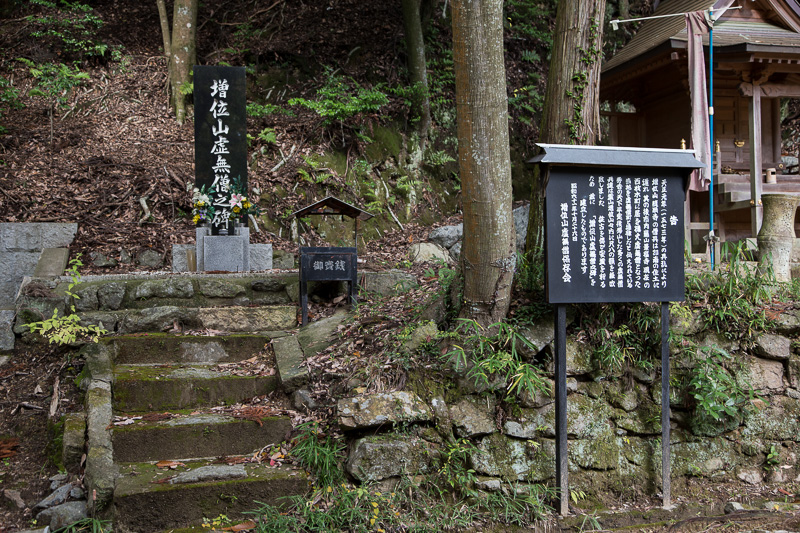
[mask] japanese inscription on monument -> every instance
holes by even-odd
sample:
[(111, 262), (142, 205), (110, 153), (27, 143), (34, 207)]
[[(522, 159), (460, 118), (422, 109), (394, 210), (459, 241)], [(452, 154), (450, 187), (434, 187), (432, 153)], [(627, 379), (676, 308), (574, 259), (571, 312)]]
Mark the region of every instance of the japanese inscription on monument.
[(196, 186), (205, 188), (214, 207), (214, 215), (211, 230), (215, 233), (226, 227), (231, 219), (232, 197), (236, 191), (247, 191), (245, 83), (245, 68), (239, 67), (194, 66), (195, 133), (195, 160)]
[(550, 303), (646, 301), (682, 301), (684, 297), (683, 271), (683, 179), (680, 174), (649, 169), (565, 167), (551, 170), (547, 190), (548, 286)]

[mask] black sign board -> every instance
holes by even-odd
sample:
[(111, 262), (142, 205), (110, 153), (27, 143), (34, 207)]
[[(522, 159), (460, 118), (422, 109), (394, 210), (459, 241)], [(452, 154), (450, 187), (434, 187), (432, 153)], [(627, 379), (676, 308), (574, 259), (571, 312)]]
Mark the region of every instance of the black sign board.
[(546, 193), (546, 215), (548, 298), (551, 303), (682, 301), (684, 296), (683, 227), (684, 173), (681, 169), (559, 166), (551, 168)]
[(246, 99), (245, 90), (245, 67), (195, 66), (193, 73), (195, 117), (195, 169), (196, 187), (205, 187), (215, 208), (214, 218), (212, 222), (212, 233), (217, 234), (220, 228), (227, 228), (231, 212), (230, 196), (234, 192), (247, 193)]
[(566, 380), (566, 304), (596, 302), (661, 302), (662, 407), (662, 413), (662, 497), (665, 508), (670, 506), (669, 348), (668, 344), (669, 302), (684, 300), (683, 205), (689, 172), (703, 166), (690, 151), (539, 144), (545, 152), (532, 161), (543, 164), (547, 178), (545, 208), (548, 300), (555, 305), (554, 357), (555, 361), (556, 479), (560, 494), (560, 514), (568, 514), (567, 395)]
[(308, 300), (307, 281), (348, 281), (351, 302), (355, 302), (357, 297), (357, 255), (355, 247), (300, 247), (300, 292), (302, 315), (302, 326), (308, 322)]

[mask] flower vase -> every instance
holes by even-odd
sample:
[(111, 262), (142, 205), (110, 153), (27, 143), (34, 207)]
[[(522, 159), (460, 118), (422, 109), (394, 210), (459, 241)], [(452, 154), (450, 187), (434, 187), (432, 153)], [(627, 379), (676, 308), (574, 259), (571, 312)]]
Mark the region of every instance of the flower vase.
[(764, 274), (771, 268), (776, 281), (791, 282), (790, 260), (795, 237), (794, 225), (795, 213), (800, 197), (784, 194), (763, 194), (761, 198), (763, 206), (763, 220), (757, 239), (759, 254), (759, 272)]
[(212, 225), (212, 235), (225, 236), (231, 236), (235, 235), (235, 221), (229, 221), (226, 225), (222, 226), (218, 226)]

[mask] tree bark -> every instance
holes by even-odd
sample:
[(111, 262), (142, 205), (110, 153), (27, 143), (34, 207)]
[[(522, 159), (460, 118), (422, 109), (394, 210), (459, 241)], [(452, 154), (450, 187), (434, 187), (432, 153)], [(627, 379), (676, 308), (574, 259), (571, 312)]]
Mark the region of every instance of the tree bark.
[[(189, 83), (192, 68), (196, 62), (196, 26), (198, 7), (198, 0), (175, 0), (173, 14), (173, 23), (169, 54), (169, 71), (171, 103), (176, 115), (176, 119), (179, 124), (183, 124), (186, 113), (185, 95), (181, 91), (182, 86)], [(168, 39), (164, 38), (165, 45)]]
[(419, 150), (424, 152), (427, 141), (428, 131), (431, 121), (426, 59), (421, 10), (422, 0), (401, 0), (406, 47), (408, 59), (407, 64), (409, 72), (409, 82), (414, 89), (411, 113), (417, 119), (416, 130), (419, 136)]
[[(594, 145), (599, 135), (599, 88), (605, 0), (590, 2), (579, 0), (559, 0), (557, 10), (556, 25), (539, 139), (541, 143)], [(546, 176), (542, 176), (537, 167), (535, 171), (531, 197), (531, 206), (526, 243), (526, 252), (533, 262), (542, 260), (544, 249), (544, 189), (546, 185)]]
[(157, 5), (159, 13), (160, 24), (162, 35), (164, 51), (165, 57), (169, 60), (171, 48), (171, 38), (169, 28), (169, 20), (165, 3), (165, 0), (157, 0)]
[(507, 97), (503, 51), (502, 0), (453, 0), (452, 5), (454, 73), (455, 77), (459, 166), (463, 193), (464, 241), (461, 260), (464, 277), (464, 305), (461, 312), (462, 317), (471, 318), (483, 325), (489, 325), (503, 319), (509, 309), (511, 286), (516, 262), (513, 223)]

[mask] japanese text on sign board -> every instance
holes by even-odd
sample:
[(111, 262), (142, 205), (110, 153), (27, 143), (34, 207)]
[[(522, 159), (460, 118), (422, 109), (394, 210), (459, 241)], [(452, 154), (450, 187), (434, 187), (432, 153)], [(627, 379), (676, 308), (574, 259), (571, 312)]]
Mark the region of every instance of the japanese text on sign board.
[(316, 271), (340, 271), (344, 272), (346, 269), (346, 265), (344, 260), (328, 260), (324, 261), (320, 260), (316, 260), (312, 262), (312, 269)]
[[(582, 301), (647, 301), (648, 295), (654, 299), (670, 288), (670, 282), (683, 274), (681, 209), (683, 203), (680, 177), (608, 174), (596, 172), (586, 174), (550, 175), (555, 182), (548, 186), (548, 287), (558, 300), (561, 292), (575, 295), (575, 303)], [(682, 293), (673, 296), (682, 299)]]

